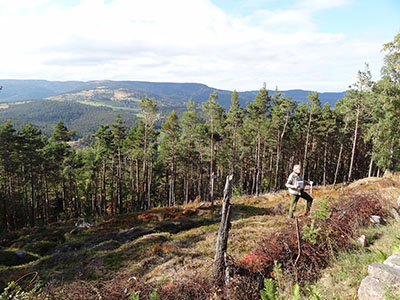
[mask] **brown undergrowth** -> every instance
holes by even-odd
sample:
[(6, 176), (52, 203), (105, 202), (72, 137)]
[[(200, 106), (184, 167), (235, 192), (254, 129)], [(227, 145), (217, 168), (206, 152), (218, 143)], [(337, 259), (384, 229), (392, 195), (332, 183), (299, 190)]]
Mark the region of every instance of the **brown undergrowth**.
[[(339, 251), (353, 247), (359, 229), (370, 224), (370, 215), (377, 215), (388, 218), (388, 209), (394, 206), (400, 191), (399, 178), (363, 179), (343, 189), (317, 188), (314, 194), (315, 201), (312, 216), (299, 218), (299, 229), (301, 233), (301, 253), (299, 257), (295, 221), (286, 217), (288, 205), (288, 196), (286, 192), (267, 195), (263, 197), (244, 198), (234, 201), (232, 227), (228, 248), (229, 282), (226, 287), (216, 287), (210, 278), (215, 240), (218, 223), (210, 222), (204, 225), (163, 236), (160, 243), (138, 248), (135, 244), (120, 247), (111, 258), (118, 260), (133, 254), (137, 261), (127, 261), (110, 277), (89, 281), (80, 279), (70, 283), (48, 281), (42, 290), (49, 299), (134, 299), (133, 295), (138, 294), (140, 300), (151, 299), (149, 295), (155, 291), (160, 300), (185, 299), (245, 300), (259, 299), (259, 292), (264, 278), (273, 278), (280, 284), (283, 278), (286, 282), (311, 282), (318, 278), (330, 261)], [(164, 222), (166, 218), (176, 220), (186, 214), (195, 216), (199, 214), (194, 208), (176, 210), (180, 216), (175, 218), (173, 210), (161, 213), (161, 218), (156, 210), (134, 218), (141, 222)], [(124, 221), (116, 218), (104, 224), (104, 230), (108, 231)]]

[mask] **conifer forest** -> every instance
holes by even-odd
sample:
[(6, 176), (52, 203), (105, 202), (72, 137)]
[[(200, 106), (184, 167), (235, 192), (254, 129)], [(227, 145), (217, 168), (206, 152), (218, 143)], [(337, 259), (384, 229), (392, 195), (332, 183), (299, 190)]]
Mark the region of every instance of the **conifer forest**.
[(356, 75), (345, 95), (333, 108), (328, 103), (322, 106), (317, 92), (309, 93), (307, 102), (297, 103), (277, 90), (269, 94), (265, 83), (254, 100), (243, 107), (238, 102), (238, 92), (233, 91), (229, 110), (224, 110), (218, 102), (218, 95), (213, 92), (202, 106), (191, 99), (187, 101), (186, 111), (179, 115), (172, 111), (160, 126), (156, 126), (160, 116), (155, 100), (145, 97), (140, 101), (141, 118), (130, 128), (118, 116), (112, 124), (103, 124), (92, 137), (91, 144), (82, 149), (75, 149), (68, 143), (74, 139), (74, 134), (60, 120), (49, 138), (31, 124), (17, 128), (9, 121), (0, 127), (0, 230), (10, 231), (26, 226), (34, 226), (77, 217), (112, 215), (145, 210), (155, 207), (169, 207), (194, 201), (215, 201), (222, 197), (226, 176), (233, 174), (233, 193), (258, 195), (283, 189), (294, 164), (301, 164), (304, 177), (312, 179), (317, 185), (345, 183), (369, 176), (381, 176), (387, 170), (399, 170), (400, 163), (400, 33), (382, 47), (385, 56), (379, 81), (373, 81), (367, 63)]

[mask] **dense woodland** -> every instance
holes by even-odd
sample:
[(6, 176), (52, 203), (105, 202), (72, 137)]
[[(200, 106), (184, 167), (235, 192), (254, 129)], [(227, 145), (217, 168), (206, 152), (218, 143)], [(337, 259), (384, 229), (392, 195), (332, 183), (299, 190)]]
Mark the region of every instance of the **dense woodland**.
[(73, 138), (85, 141), (98, 129), (101, 124), (108, 124), (114, 122), (117, 114), (126, 122), (126, 126), (132, 126), (136, 120), (136, 114), (122, 111), (118, 112), (113, 110), (111, 107), (86, 105), (73, 101), (61, 101), (35, 100), (28, 103), (13, 105), (6, 109), (0, 109), (0, 124), (5, 124), (8, 120), (12, 120), (14, 128), (20, 128), (31, 122), (34, 126), (41, 130), (43, 134), (49, 137), (54, 130), (56, 124), (61, 119), (68, 128), (77, 132)]
[(201, 107), (190, 98), (187, 103), (187, 108), (180, 119), (173, 110), (159, 130), (154, 126), (160, 116), (155, 100), (145, 97), (141, 101), (142, 118), (129, 128), (119, 116), (112, 124), (102, 125), (92, 137), (92, 144), (84, 149), (75, 151), (69, 143), (75, 135), (60, 120), (49, 139), (30, 123), (18, 131), (10, 121), (0, 127), (0, 194), (1, 230), (11, 230), (28, 225), (32, 226), (80, 216), (92, 216), (123, 213), (147, 209), (157, 206), (173, 206), (195, 200), (215, 202), (222, 194), (226, 176), (234, 174), (234, 192), (238, 194), (252, 194), (257, 195), (282, 188), (293, 165), (299, 162), (303, 167), (304, 176), (321, 185), (349, 182), (362, 177), (382, 175), (384, 171), (398, 169), (400, 156), (400, 132), (398, 124), (400, 117), (400, 33), (391, 42), (384, 45), (385, 57), (380, 80), (373, 83), (367, 64), (364, 70), (358, 72), (356, 82), (350, 86), (345, 96), (332, 107), (328, 104), (322, 106), (316, 92), (308, 94), (308, 101), (300, 104), (276, 91), (270, 95), (264, 85), (254, 100), (243, 107), (238, 103), (238, 92), (232, 92), (232, 106), (226, 111), (219, 105), (217, 93), (212, 93)]

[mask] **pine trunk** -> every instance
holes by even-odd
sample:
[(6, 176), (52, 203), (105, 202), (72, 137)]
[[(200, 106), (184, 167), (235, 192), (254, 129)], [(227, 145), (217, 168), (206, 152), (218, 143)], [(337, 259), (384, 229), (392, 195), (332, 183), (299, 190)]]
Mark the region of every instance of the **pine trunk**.
[(358, 134), (359, 117), (360, 111), (360, 99), (358, 98), (357, 108), (356, 117), (355, 131), (354, 133), (352, 151), (350, 165), (349, 169), (348, 182), (350, 182), (352, 178), (353, 165), (354, 161), (357, 140)]
[(304, 179), (305, 172), (307, 167), (307, 161), (308, 147), (310, 132), (311, 125), (312, 119), (311, 109), (310, 107), (309, 121), (307, 129), (306, 140), (305, 144), (305, 148), (303, 162), (303, 170), (302, 175)]

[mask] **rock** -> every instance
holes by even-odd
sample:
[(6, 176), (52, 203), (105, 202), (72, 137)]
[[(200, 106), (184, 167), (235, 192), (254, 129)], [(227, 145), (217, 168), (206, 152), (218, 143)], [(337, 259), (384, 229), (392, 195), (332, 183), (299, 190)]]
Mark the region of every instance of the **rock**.
[(73, 235), (80, 233), (82, 231), (82, 227), (77, 227), (73, 229), (69, 232), (72, 236)]
[(387, 265), (392, 268), (400, 270), (400, 254), (395, 254), (391, 256), (384, 261), (383, 264)]
[(73, 251), (73, 249), (68, 245), (63, 245), (54, 250), (54, 254), (65, 253), (67, 253)]
[(358, 239), (359, 245), (360, 243), (362, 247), (366, 247), (367, 246), (367, 242), (366, 237), (367, 236), (363, 235), (359, 238)]
[(88, 249), (90, 249), (96, 246), (95, 244), (89, 242), (89, 243), (84, 244), (79, 250)]
[(361, 283), (358, 293), (359, 300), (375, 300), (384, 299), (385, 295), (385, 289), (383, 285), (378, 281), (370, 276), (368, 276), (362, 280)]
[(399, 220), (400, 220), (400, 215), (398, 211), (395, 207), (392, 207), (391, 210), (392, 214), (394, 218), (394, 219)]
[(81, 218), (80, 218), (75, 224), (76, 227), (81, 228), (86, 228), (86, 229), (94, 226), (92, 222), (86, 221), (85, 219)]
[(376, 225), (385, 225), (386, 223), (386, 221), (380, 216), (375, 215), (371, 215), (370, 218), (370, 220), (371, 224)]
[(400, 269), (393, 268), (386, 264), (378, 263), (374, 263), (368, 266), (368, 274), (372, 277), (379, 280), (381, 282), (383, 282), (389, 284), (395, 284), (400, 283)]
[(23, 259), (26, 255), (26, 253), (25, 252), (21, 250), (17, 250), (16, 252), (15, 250), (15, 253), (18, 257)]
[(400, 194), (397, 200), (398, 207), (400, 207)]
[(383, 179), (384, 178), (392, 177), (394, 174), (392, 170), (386, 169), (383, 175)]
[[(394, 294), (390, 294), (398, 297), (400, 289), (400, 249), (399, 253), (393, 255), (388, 258), (382, 263), (377, 263), (371, 264), (368, 268), (368, 276), (362, 280), (360, 287), (358, 291), (358, 295), (360, 300), (370, 300), (374, 299), (378, 300), (382, 299), (382, 300), (386, 297), (388, 292)], [(392, 299), (398, 299), (397, 297)]]

